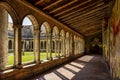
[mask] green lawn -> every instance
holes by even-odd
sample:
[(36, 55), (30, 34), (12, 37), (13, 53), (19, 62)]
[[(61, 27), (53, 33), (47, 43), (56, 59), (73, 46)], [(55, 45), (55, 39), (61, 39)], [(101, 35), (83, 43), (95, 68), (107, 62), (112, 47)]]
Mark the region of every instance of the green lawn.
[[(25, 55), (22, 55), (22, 62), (34, 61), (32, 60), (34, 60), (34, 56), (33, 52), (24, 52)], [(8, 60), (8, 65), (10, 65), (14, 63), (14, 58), (13, 53), (9, 53)], [(43, 52), (41, 53), (40, 54), (40, 60), (42, 60), (46, 59), (46, 54), (47, 53)], [(52, 57), (55, 57), (55, 53), (54, 54), (53, 52)]]

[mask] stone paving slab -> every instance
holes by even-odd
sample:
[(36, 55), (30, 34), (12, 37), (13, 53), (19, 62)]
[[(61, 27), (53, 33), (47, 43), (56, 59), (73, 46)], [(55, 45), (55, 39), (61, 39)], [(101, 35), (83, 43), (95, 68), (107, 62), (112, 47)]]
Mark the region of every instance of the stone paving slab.
[(30, 80), (111, 80), (110, 77), (109, 72), (108, 74), (108, 70), (105, 64), (105, 62), (102, 56), (98, 55), (86, 55), (84, 56), (79, 58), (69, 63), (55, 69), (48, 71), (48, 72), (41, 75), (36, 76), (32, 79)]

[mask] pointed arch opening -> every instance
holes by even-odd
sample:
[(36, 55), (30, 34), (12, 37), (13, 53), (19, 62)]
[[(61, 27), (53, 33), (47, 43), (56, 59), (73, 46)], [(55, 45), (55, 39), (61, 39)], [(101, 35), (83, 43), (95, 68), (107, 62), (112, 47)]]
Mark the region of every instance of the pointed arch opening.
[(35, 56), (37, 55), (35, 50), (36, 44), (35, 46), (36, 39), (35, 41), (36, 31), (38, 29), (38, 25), (37, 21), (33, 15), (28, 15), (26, 16), (25, 16), (22, 22), (22, 27), (23, 25), (22, 30), (22, 64), (27, 64), (33, 62), (35, 62), (37, 57)]
[(50, 33), (50, 26), (48, 22), (43, 22), (42, 26), (41, 24), (40, 35), (40, 47), (41, 45), (40, 49), (41, 53), (40, 52), (40, 57), (41, 61), (43, 61), (49, 58), (50, 54), (49, 56), (49, 45), (50, 45), (48, 40), (50, 39), (48, 37)]

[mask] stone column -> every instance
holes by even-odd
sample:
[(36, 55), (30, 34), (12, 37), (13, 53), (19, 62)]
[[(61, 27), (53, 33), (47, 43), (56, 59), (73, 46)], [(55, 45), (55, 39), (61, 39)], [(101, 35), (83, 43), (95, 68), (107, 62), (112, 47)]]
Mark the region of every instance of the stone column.
[(59, 56), (57, 54), (57, 35), (55, 35), (55, 57)]
[(49, 58), (48, 54), (49, 50), (49, 35), (50, 34), (46, 33), (46, 57), (47, 61)]
[(68, 56), (70, 56), (70, 37), (68, 37)]
[(40, 62), (40, 29), (34, 29), (34, 60), (38, 65)]
[(74, 39), (74, 48), (75, 46), (74, 51), (74, 55), (76, 55), (76, 39)]
[(62, 37), (62, 41), (61, 48), (62, 52), (61, 52), (64, 58), (64, 37)]
[(50, 60), (54, 60), (52, 58), (52, 29), (51, 32), (49, 35), (49, 39), (50, 45), (49, 44), (50, 56)]
[(8, 56), (7, 58), (8, 50), (8, 28), (7, 30), (8, 26), (8, 16), (7, 18), (8, 15), (6, 10), (5, 12), (5, 10), (0, 8), (0, 36), (1, 34), (0, 39), (0, 44), (1, 42), (0, 47), (0, 70), (4, 69), (6, 64), (7, 64), (7, 62)]
[(57, 47), (58, 54), (58, 58), (60, 58), (60, 35), (58, 33), (57, 39), (58, 45), (57, 43), (58, 49)]
[(64, 57), (66, 57), (66, 40), (64, 36), (63, 38), (63, 49)]
[(72, 37), (72, 44), (71, 42), (72, 46), (71, 44), (72, 51), (72, 55), (74, 55), (75, 50), (74, 52), (75, 48), (74, 37), (73, 35)]
[(61, 46), (59, 47), (61, 47), (60, 52), (60, 53), (63, 57), (63, 49), (62, 44), (63, 46), (63, 39), (60, 37)]
[(68, 58), (69, 51), (68, 53), (69, 47), (69, 40), (67, 36), (66, 41), (66, 55)]
[(21, 42), (22, 38), (22, 34), (21, 36), (22, 27), (24, 26), (20, 25), (15, 25), (13, 26), (14, 28), (14, 35), (15, 33), (14, 38), (14, 47), (15, 45), (14, 50), (15, 50), (14, 57), (14, 65), (18, 68), (22, 68), (22, 40)]
[(30, 51), (32, 51), (32, 45), (31, 40), (29, 41), (30, 45)]

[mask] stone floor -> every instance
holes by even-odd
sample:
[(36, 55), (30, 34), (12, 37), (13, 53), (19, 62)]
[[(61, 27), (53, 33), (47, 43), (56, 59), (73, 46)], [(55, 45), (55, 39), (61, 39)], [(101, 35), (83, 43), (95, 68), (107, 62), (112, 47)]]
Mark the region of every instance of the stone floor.
[(103, 60), (102, 56), (98, 55), (87, 55), (82, 57), (81, 57), (76, 60), (73, 61), (69, 63), (55, 69), (48, 71), (48, 72), (41, 75), (39, 75), (35, 77), (32, 79), (30, 80), (111, 80), (109, 75), (108, 70), (105, 63), (104, 58)]

